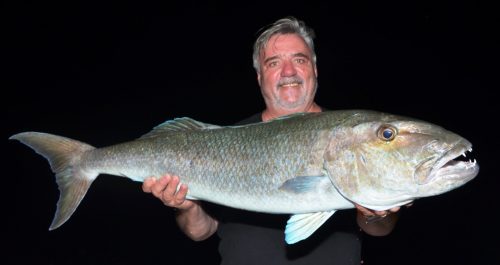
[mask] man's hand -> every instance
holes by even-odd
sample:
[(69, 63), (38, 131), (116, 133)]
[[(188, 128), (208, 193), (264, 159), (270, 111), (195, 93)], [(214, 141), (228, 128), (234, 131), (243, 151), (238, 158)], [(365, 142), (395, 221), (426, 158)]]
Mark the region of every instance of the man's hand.
[(178, 176), (166, 175), (158, 179), (152, 177), (145, 180), (142, 187), (143, 191), (147, 193), (152, 193), (156, 197), (162, 201), (165, 205), (182, 210), (188, 210), (195, 206), (199, 206), (199, 203), (196, 201), (186, 200), (186, 196), (188, 189), (187, 185), (183, 184), (180, 184), (180, 180)]
[[(357, 204), (355, 204), (357, 211), (357, 222), (360, 228), (365, 232), (373, 236), (384, 236), (389, 234), (394, 228), (399, 216), (397, 213), (400, 209), (400, 207), (395, 207), (388, 210), (379, 211), (368, 209)], [(405, 206), (407, 207), (411, 206), (411, 203)]]
[(366, 218), (368, 219), (380, 217), (383, 218), (392, 213), (395, 213), (399, 211), (400, 209), (400, 207), (395, 207), (388, 210), (378, 211), (369, 209), (357, 204), (355, 204), (356, 209)]
[(176, 213), (176, 221), (182, 231), (190, 238), (196, 241), (204, 240), (216, 232), (218, 225), (218, 221), (206, 213), (203, 209), (199, 201), (187, 200), (186, 197), (188, 190), (187, 185), (181, 184), (178, 176), (166, 175), (158, 179), (154, 178), (149, 178), (144, 181), (142, 188), (144, 192), (152, 194), (163, 202), (167, 206), (179, 209)]

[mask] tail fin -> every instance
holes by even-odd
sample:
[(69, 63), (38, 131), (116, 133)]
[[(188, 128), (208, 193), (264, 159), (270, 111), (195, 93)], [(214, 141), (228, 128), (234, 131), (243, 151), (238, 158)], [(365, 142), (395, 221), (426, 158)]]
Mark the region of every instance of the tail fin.
[(44, 133), (32, 132), (24, 132), (11, 136), (9, 139), (17, 140), (32, 148), (39, 154), (43, 156), (48, 160), (52, 170), (56, 175), (56, 180), (60, 193), (60, 195), (55, 215), (49, 230), (53, 230), (59, 227), (69, 219), (85, 195), (91, 184), (98, 174), (85, 172), (78, 166), (83, 153), (96, 148), (78, 141), (63, 137)]

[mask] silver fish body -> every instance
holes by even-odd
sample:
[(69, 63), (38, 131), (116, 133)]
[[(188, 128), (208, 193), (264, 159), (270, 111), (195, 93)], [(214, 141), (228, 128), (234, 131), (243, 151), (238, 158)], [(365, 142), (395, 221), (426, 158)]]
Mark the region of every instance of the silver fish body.
[(100, 174), (106, 174), (122, 176), (141, 182), (147, 177), (171, 174), (180, 176), (182, 182), (189, 186), (189, 199), (203, 200), (231, 207), (260, 212), (293, 214), (286, 227), (286, 242), (293, 243), (305, 239), (326, 221), (336, 210), (353, 208), (353, 202), (377, 210), (387, 209), (408, 203), (418, 198), (440, 194), (461, 186), (476, 176), (479, 168), (476, 162), (452, 160), (471, 149), (471, 144), (460, 136), (435, 125), (414, 119), (366, 110), (347, 110), (316, 113), (300, 113), (265, 122), (241, 126), (230, 126), (224, 127), (203, 123), (187, 118), (181, 118), (166, 122), (140, 138), (129, 142), (98, 148), (67, 138), (44, 133), (28, 132), (17, 134), (11, 137), (24, 143), (48, 159), (54, 172), (61, 194), (51, 229), (57, 228), (70, 218), (94, 179)]

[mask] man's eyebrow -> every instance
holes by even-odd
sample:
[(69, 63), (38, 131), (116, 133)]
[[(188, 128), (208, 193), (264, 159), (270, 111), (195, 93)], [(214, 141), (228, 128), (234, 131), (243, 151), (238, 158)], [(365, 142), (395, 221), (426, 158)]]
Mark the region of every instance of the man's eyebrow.
[(302, 57), (308, 59), (309, 59), (309, 56), (305, 55), (307, 54), (301, 53), (297, 53), (293, 54), (293, 57)]
[(279, 56), (277, 55), (270, 57), (264, 60), (264, 64), (267, 64), (268, 62), (279, 58)]
[[(306, 54), (299, 52), (300, 53), (295, 53), (291, 56), (295, 58), (296, 57), (300, 57), (308, 59), (311, 59)], [(264, 60), (264, 64), (266, 64), (270, 61), (280, 58), (280, 56), (278, 55), (274, 55), (276, 56), (272, 56)]]

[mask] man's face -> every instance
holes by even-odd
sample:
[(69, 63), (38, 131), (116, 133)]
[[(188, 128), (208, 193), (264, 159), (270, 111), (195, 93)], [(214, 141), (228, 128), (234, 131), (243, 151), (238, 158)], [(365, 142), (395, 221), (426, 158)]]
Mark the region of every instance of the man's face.
[(313, 102), (317, 84), (317, 71), (316, 66), (312, 60), (312, 52), (302, 38), (295, 34), (277, 34), (270, 38), (265, 49), (260, 53), (260, 71), (258, 74), (258, 79), (266, 105), (274, 108), (292, 110), (300, 110)]

